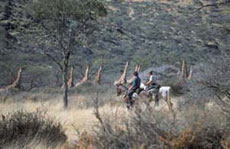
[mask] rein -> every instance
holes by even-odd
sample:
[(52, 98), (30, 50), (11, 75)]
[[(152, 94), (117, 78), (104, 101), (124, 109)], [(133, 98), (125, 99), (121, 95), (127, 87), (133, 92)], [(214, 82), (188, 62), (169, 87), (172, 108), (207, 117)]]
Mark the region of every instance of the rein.
[(126, 92), (128, 90), (128, 86), (127, 88), (126, 86), (122, 84), (118, 85), (123, 88), (121, 89), (124, 89)]

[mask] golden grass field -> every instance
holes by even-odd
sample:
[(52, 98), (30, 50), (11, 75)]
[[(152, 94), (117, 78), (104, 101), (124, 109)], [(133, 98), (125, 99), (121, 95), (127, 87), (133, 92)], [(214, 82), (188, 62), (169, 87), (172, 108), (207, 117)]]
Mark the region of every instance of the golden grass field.
[[(1, 103), (0, 106), (0, 114), (6, 115), (12, 113), (19, 111), (32, 112), (36, 112), (40, 111), (45, 113), (48, 116), (56, 121), (61, 123), (63, 125), (69, 140), (71, 142), (77, 139), (77, 130), (80, 132), (86, 131), (84, 130), (90, 131), (91, 127), (97, 123), (98, 122), (94, 114), (94, 109), (93, 107), (87, 108), (80, 108), (75, 107), (75, 105), (81, 103), (79, 102), (83, 102), (86, 97), (79, 95), (78, 96), (74, 96), (70, 97), (70, 104), (69, 108), (65, 110), (63, 109), (62, 98), (61, 96), (57, 98), (48, 100), (49, 101), (39, 102), (41, 101), (35, 102), (30, 100), (23, 102), (14, 102), (13, 99), (7, 99), (9, 100), (5, 103)], [(105, 105), (101, 107), (99, 107), (99, 109), (102, 114), (105, 113), (108, 115), (119, 117), (120, 116), (124, 117), (131, 113), (126, 109), (125, 105), (122, 101), (121, 97), (119, 98), (115, 97), (117, 102), (112, 102)], [(169, 111), (166, 102), (165, 102), (161, 100), (160, 102), (160, 106), (155, 108), (157, 109), (155, 110), (164, 111)], [(174, 102), (174, 107), (176, 106), (176, 102)]]
[[(96, 118), (94, 114), (94, 107), (84, 108), (79, 108), (75, 105), (83, 102), (88, 98), (83, 95), (75, 95), (70, 97), (70, 104), (69, 108), (65, 110), (63, 109), (62, 98), (61, 96), (54, 99), (52, 99), (43, 102), (39, 101), (35, 102), (31, 100), (28, 100), (24, 102), (16, 102), (10, 99), (5, 103), (0, 103), (0, 114), (6, 115), (14, 112), (22, 110), (26, 112), (42, 112), (46, 114), (50, 118), (57, 122), (60, 122), (62, 125), (68, 138), (66, 144), (64, 144), (64, 147), (58, 147), (63, 149), (67, 148), (71, 148), (71, 144), (77, 144), (78, 137), (81, 136), (77, 133), (88, 132), (92, 132), (93, 128), (99, 122)], [(173, 108), (176, 115), (176, 120), (183, 125), (184, 122), (189, 123), (188, 121), (194, 122), (193, 116), (200, 120), (201, 118), (206, 120), (210, 118), (205, 114), (209, 111), (212, 111), (212, 115), (218, 119), (222, 119), (217, 115), (221, 115), (213, 103), (208, 103), (206, 107), (206, 112), (202, 111), (191, 105), (191, 108), (187, 109), (187, 111), (178, 111), (178, 102), (184, 99), (182, 97), (178, 98), (172, 98)], [(121, 120), (125, 119), (129, 119), (130, 115), (132, 115), (132, 111), (128, 111), (125, 106), (121, 98), (114, 97), (115, 102), (109, 102), (102, 106), (98, 108), (102, 116), (109, 116), (113, 121), (113, 123), (120, 123)], [(165, 101), (160, 100), (160, 106), (153, 108), (156, 109), (152, 112), (158, 112), (172, 120), (173, 116), (169, 110)], [(45, 147), (40, 146), (36, 146), (37, 149), (43, 148)], [(154, 107), (154, 103), (152, 103), (151, 106)]]

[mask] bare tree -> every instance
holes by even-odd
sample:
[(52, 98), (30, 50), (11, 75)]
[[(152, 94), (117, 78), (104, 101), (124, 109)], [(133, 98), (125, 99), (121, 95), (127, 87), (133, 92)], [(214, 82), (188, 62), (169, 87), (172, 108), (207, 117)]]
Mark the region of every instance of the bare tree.
[(63, 100), (65, 109), (68, 105), (68, 73), (70, 65), (69, 65), (71, 57), (72, 52), (81, 46), (87, 44), (87, 38), (96, 28), (98, 23), (97, 20), (102, 17), (106, 15), (106, 10), (102, 2), (95, 0), (94, 1), (88, 0), (38, 0), (31, 3), (28, 10), (31, 14), (30, 17), (32, 21), (30, 27), (27, 31), (28, 35), (38, 47), (35, 51), (39, 51), (42, 54), (47, 56), (51, 60), (58, 65), (62, 73), (64, 88), (64, 95)]

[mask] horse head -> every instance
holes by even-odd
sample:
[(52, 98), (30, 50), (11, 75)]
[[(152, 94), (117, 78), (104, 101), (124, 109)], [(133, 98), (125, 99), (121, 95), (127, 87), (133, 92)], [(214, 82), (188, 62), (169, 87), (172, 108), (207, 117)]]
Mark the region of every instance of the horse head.
[(115, 83), (117, 94), (117, 96), (119, 96), (127, 92), (128, 90), (128, 89), (124, 84), (118, 83), (116, 85)]
[(121, 85), (116, 85), (117, 96), (120, 96), (122, 93), (122, 91), (120, 87), (119, 86)]

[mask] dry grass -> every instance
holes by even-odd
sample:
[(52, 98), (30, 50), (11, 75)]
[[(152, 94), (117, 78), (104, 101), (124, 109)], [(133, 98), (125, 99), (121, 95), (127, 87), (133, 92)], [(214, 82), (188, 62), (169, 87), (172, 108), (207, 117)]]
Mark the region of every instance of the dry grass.
[[(191, 143), (191, 135), (196, 136), (200, 131), (194, 131), (190, 129), (192, 124), (199, 122), (205, 124), (211, 124), (217, 126), (225, 124), (227, 123), (221, 112), (214, 106), (207, 105), (207, 109), (200, 109), (195, 105), (187, 107), (182, 110), (178, 109), (178, 102), (182, 101), (183, 97), (177, 98), (173, 98), (172, 101), (174, 105), (174, 113), (176, 117), (168, 110), (166, 102), (160, 99), (160, 106), (154, 108), (154, 102), (151, 106), (150, 112), (145, 105), (141, 103), (141, 111), (127, 111), (123, 102), (119, 101), (121, 99), (115, 99), (115, 97), (105, 96), (103, 94), (103, 98), (111, 98), (107, 100), (99, 105), (99, 111), (108, 128), (112, 133), (114, 135), (120, 136), (124, 142), (129, 141), (124, 138), (131, 136), (132, 140), (130, 144), (137, 148), (143, 146), (149, 146), (151, 143), (151, 139), (147, 142), (143, 142), (141, 137), (136, 139), (137, 143), (132, 138), (136, 137), (137, 132), (128, 135), (127, 132), (138, 128), (138, 135), (145, 135), (145, 133), (141, 134), (142, 132), (147, 131), (146, 135), (149, 135), (156, 139), (160, 139), (155, 135), (154, 136), (155, 131), (162, 130), (164, 138), (163, 143), (166, 141), (177, 146), (182, 147), (179, 145), (186, 145), (186, 141)], [(21, 110), (28, 112), (33, 112), (42, 111), (49, 117), (62, 124), (66, 134), (68, 137), (68, 142), (61, 147), (62, 149), (87, 148), (91, 148), (97, 146), (104, 146), (104, 144), (98, 144), (97, 140), (104, 139), (108, 139), (108, 136), (100, 132), (102, 128), (99, 121), (95, 118), (94, 109), (91, 104), (95, 103), (94, 102), (92, 97), (97, 97), (94, 95), (89, 96), (79, 95), (70, 96), (70, 105), (67, 110), (63, 110), (62, 100), (62, 96), (50, 96), (54, 99), (45, 100), (41, 100), (48, 97), (44, 94), (40, 94), (41, 99), (35, 102), (33, 99), (33, 95), (31, 100), (30, 97), (26, 97), (27, 99), (22, 102), (15, 102), (15, 98), (12, 98), (5, 103), (0, 104), (0, 114), (12, 113)], [(222, 146), (226, 148), (229, 146), (229, 137), (224, 137), (221, 141)], [(179, 134), (173, 135), (176, 138), (170, 138), (168, 130), (172, 130)], [(149, 131), (144, 127), (150, 127), (151, 125), (154, 129)], [(162, 144), (162, 140), (155, 140), (158, 144)], [(141, 121), (145, 122), (141, 125), (137, 126)], [(91, 106), (85, 106), (87, 102)], [(38, 149), (43, 147), (36, 146)]]
[(24, 103), (18, 103), (1, 104), (0, 107), (1, 114), (5, 115), (6, 114), (15, 112), (19, 110), (23, 110), (27, 112), (31, 112), (42, 111), (46, 113), (49, 117), (53, 118), (58, 122), (59, 122), (63, 125), (67, 135), (69, 140), (75, 140), (76, 134), (74, 133), (76, 133), (75, 129), (83, 130), (85, 129), (89, 129), (92, 124), (96, 121), (93, 114), (93, 110), (92, 108), (86, 109), (79, 109), (72, 108), (67, 110), (63, 110), (63, 105), (59, 102), (60, 103), (43, 102), (45, 103), (37, 102), (38, 103), (32, 102), (26, 102)]
[(2, 115), (2, 119), (0, 121), (0, 148), (25, 148), (29, 146), (34, 147), (40, 145), (44, 146), (46, 148), (54, 148), (61, 144), (65, 142), (67, 138), (61, 125), (61, 124), (54, 121), (41, 112), (33, 112), (31, 113), (20, 111), (7, 115)]
[[(6, 103), (4, 103), (0, 104), (0, 114), (1, 114), (5, 115), (9, 113), (13, 113), (22, 110), (28, 112), (34, 112), (41, 111), (45, 113), (56, 121), (61, 123), (63, 126), (68, 137), (68, 141), (74, 144), (78, 137), (76, 130), (80, 132), (87, 130), (87, 131), (91, 131), (93, 125), (94, 126), (98, 122), (94, 115), (94, 109), (93, 107), (85, 108), (80, 108), (79, 104), (84, 104), (84, 101), (89, 100), (84, 96), (80, 95), (78, 96), (72, 96), (70, 99), (70, 106), (67, 110), (63, 110), (62, 99), (62, 97), (55, 97), (55, 99), (51, 99), (47, 101), (42, 102), (42, 100), (40, 101), (34, 102), (34, 100), (29, 97), (27, 97), (26, 101), (22, 102), (16, 102), (15, 103), (14, 98), (9, 99), (8, 98)], [(123, 102), (117, 102), (115, 99), (114, 102), (109, 102), (105, 105), (100, 107), (100, 112), (108, 114), (117, 119), (121, 119), (121, 117), (128, 117), (129, 113), (127, 111)], [(160, 111), (165, 110), (167, 110), (166, 102), (162, 101), (159, 107), (156, 108)], [(45, 95), (41, 94), (40, 96), (41, 98), (46, 97)]]
[(228, 148), (229, 144), (229, 138), (230, 132), (229, 123), (229, 119), (220, 113), (220, 111), (212, 109), (212, 112), (207, 110), (201, 109), (195, 106), (193, 106), (182, 112), (176, 111), (176, 119), (173, 118), (168, 112), (164, 110), (159, 112), (152, 107), (146, 109), (140, 108), (135, 109), (129, 113), (121, 112), (122, 116), (116, 117), (116, 113), (111, 115), (111, 113), (107, 114), (101, 116), (102, 122), (95, 131), (95, 134), (93, 138), (89, 135), (82, 134), (81, 137), (87, 137), (87, 141), (83, 141), (86, 146), (90, 145), (99, 148), (140, 148), (144, 146), (146, 148), (176, 148), (180, 149), (187, 148)]
[[(86, 130), (90, 130), (92, 127), (97, 121), (94, 115), (94, 109), (92, 106), (93, 102), (92, 97), (88, 96), (80, 95), (76, 96), (76, 95), (70, 97), (70, 102), (69, 107), (67, 110), (63, 110), (62, 97), (60, 96), (54, 96), (55, 99), (51, 99), (44, 101), (42, 98), (47, 98), (47, 96), (43, 94), (39, 94), (41, 99), (38, 101), (34, 101), (34, 95), (32, 96), (25, 96), (26, 100), (23, 100), (23, 102), (15, 102), (15, 97), (8, 98), (6, 102), (0, 104), (0, 114), (7, 115), (7, 114), (16, 112), (22, 110), (26, 112), (33, 112), (42, 111), (48, 116), (52, 118), (56, 121), (61, 123), (63, 126), (68, 137), (68, 141), (72, 143), (73, 143), (77, 140), (78, 136), (78, 135), (76, 131), (77, 129), (80, 133)], [(102, 111), (106, 113), (110, 112), (114, 112), (116, 110), (116, 106), (119, 102), (118, 103), (115, 99), (114, 102), (109, 102), (105, 105), (100, 107), (100, 111)], [(105, 98), (110, 98), (112, 97), (105, 96)], [(87, 103), (91, 104), (90, 105), (91, 106), (87, 106)], [(120, 109), (124, 109), (124, 107), (120, 107)], [(112, 106), (115, 105), (114, 107)]]

